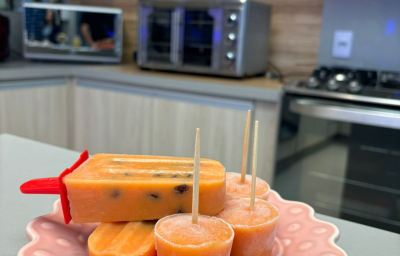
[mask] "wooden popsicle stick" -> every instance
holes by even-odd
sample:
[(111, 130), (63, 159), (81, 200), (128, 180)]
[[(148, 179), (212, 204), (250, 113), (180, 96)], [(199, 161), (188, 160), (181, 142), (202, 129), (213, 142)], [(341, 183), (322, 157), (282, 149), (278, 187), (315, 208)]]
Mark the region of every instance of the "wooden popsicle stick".
[(197, 127), (196, 132), (195, 148), (194, 159), (194, 165), (193, 184), (193, 188), (192, 209), (192, 224), (198, 224), (198, 217), (199, 197), (199, 181), (200, 161), (200, 129), (198, 128)]
[(243, 149), (242, 159), (241, 176), (241, 183), (243, 183), (245, 182), (245, 178), (247, 166), (248, 149), (249, 139), (249, 135), (250, 127), (249, 129), (250, 123), (250, 118), (251, 112), (252, 111), (248, 110), (246, 123), (244, 140)]
[(250, 209), (252, 210), (254, 209), (255, 199), (256, 182), (257, 162), (257, 156), (258, 142), (257, 144), (258, 136), (258, 121), (255, 121), (254, 136), (253, 149), (252, 176), (251, 198), (250, 205)]

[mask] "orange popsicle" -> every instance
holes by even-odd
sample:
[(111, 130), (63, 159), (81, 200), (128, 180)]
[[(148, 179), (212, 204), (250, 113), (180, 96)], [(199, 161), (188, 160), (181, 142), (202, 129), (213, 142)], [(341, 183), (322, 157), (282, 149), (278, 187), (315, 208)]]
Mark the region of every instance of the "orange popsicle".
[(103, 223), (91, 234), (88, 240), (89, 255), (92, 256), (156, 256), (154, 233), (155, 221), (149, 222), (127, 222)]
[(192, 224), (192, 216), (189, 214), (177, 214), (168, 216), (158, 221), (155, 228), (156, 246), (158, 256), (184, 256), (188, 255), (193, 256), (229, 256), (231, 251), (232, 242), (234, 237), (234, 232), (231, 226), (224, 221), (215, 217), (211, 217), (202, 215), (198, 215), (198, 224)]
[[(98, 154), (90, 158), (73, 172), (62, 179), (66, 186), (71, 209), (72, 220), (77, 223), (155, 220), (176, 213), (186, 213), (191, 212), (192, 202), (193, 168), (194, 162), (193, 158), (162, 157), (156, 156), (142, 156)], [(201, 159), (201, 171), (199, 188), (200, 192), (200, 204), (199, 213), (206, 215), (215, 215), (223, 209), (225, 200), (225, 168), (217, 161), (206, 159)]]
[(272, 251), (273, 243), (276, 232), (277, 224), (279, 213), (278, 209), (271, 204), (263, 200), (257, 199), (256, 198), (253, 211), (250, 208), (250, 198), (237, 198), (239, 199), (228, 200), (223, 211), (216, 216), (222, 219), (231, 225), (235, 233), (234, 241), (233, 242), (231, 256), (270, 256)]
[[(244, 184), (241, 181), (241, 173), (226, 172), (226, 187), (227, 199), (247, 197), (250, 197), (251, 193), (252, 179), (252, 175), (246, 175)], [(256, 198), (266, 200), (268, 199), (270, 188), (268, 184), (263, 180), (259, 178), (256, 178), (256, 187), (255, 194)]]

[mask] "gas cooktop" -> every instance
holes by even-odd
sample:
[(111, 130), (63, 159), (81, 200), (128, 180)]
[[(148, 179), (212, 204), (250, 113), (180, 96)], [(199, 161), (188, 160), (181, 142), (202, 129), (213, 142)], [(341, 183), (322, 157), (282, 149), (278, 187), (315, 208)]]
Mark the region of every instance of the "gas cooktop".
[(297, 81), (285, 87), (285, 92), (328, 98), (335, 98), (350, 101), (355, 101), (369, 103), (374, 103), (395, 106), (400, 106), (400, 73), (390, 72), (383, 72), (364, 70), (354, 70), (343, 68), (332, 68), (322, 67), (315, 70), (309, 78), (305, 80)]

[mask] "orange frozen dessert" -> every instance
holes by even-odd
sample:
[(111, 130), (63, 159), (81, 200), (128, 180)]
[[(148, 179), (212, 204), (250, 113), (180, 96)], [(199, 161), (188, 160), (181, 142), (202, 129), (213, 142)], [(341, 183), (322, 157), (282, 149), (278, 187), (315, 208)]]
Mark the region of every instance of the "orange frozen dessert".
[(216, 216), (224, 220), (231, 225), (235, 233), (232, 249), (231, 256), (270, 256), (272, 251), (274, 239), (276, 232), (277, 224), (279, 213), (278, 209), (271, 204), (263, 200), (257, 199), (256, 198), (253, 211), (250, 208), (250, 198), (237, 198), (239, 199), (228, 200), (223, 211)]
[[(227, 199), (239, 198), (246, 197), (251, 197), (252, 175), (245, 175), (245, 182), (241, 182), (241, 173), (226, 172), (226, 187)], [(259, 178), (256, 178), (256, 184), (255, 197), (259, 199), (267, 200), (270, 189), (269, 185), (263, 180)]]
[(157, 256), (229, 256), (231, 251), (232, 242), (234, 237), (234, 232), (231, 226), (224, 221), (215, 217), (211, 217), (202, 215), (198, 215), (198, 224), (192, 224), (192, 216), (189, 214), (176, 214), (164, 218), (158, 221), (155, 228)]
[[(192, 204), (193, 170), (194, 162), (193, 158), (186, 158), (170, 157), (98, 154), (91, 157), (74, 171), (63, 178), (66, 187), (71, 209), (72, 220), (77, 223), (155, 220), (176, 213), (191, 213)], [(201, 159), (200, 164), (201, 171), (199, 189), (199, 214), (214, 215), (220, 212), (224, 206), (226, 189), (225, 184), (225, 168), (217, 161), (206, 159)]]
[(91, 234), (88, 240), (89, 255), (92, 256), (156, 256), (154, 233), (155, 221), (148, 222), (127, 222), (103, 223)]

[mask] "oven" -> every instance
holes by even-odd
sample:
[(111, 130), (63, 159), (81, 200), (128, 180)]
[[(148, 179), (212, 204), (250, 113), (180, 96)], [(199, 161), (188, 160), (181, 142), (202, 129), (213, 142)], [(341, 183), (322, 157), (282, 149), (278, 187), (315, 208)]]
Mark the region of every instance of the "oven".
[(313, 90), (295, 83), (286, 87), (284, 96), (282, 101), (275, 176), (273, 188), (279, 192), (285, 199), (305, 202), (313, 207), (316, 212), (375, 227), (395, 232), (400, 233), (400, 100), (394, 97), (399, 93), (392, 93), (393, 98), (372, 97), (359, 94), (352, 94), (322, 90)]
[(138, 11), (138, 41), (137, 64), (143, 68), (228, 76), (241, 77), (265, 73), (267, 65), (268, 41), (270, 14), (270, 5), (252, 1), (228, 0), (216, 1), (140, 0)]

